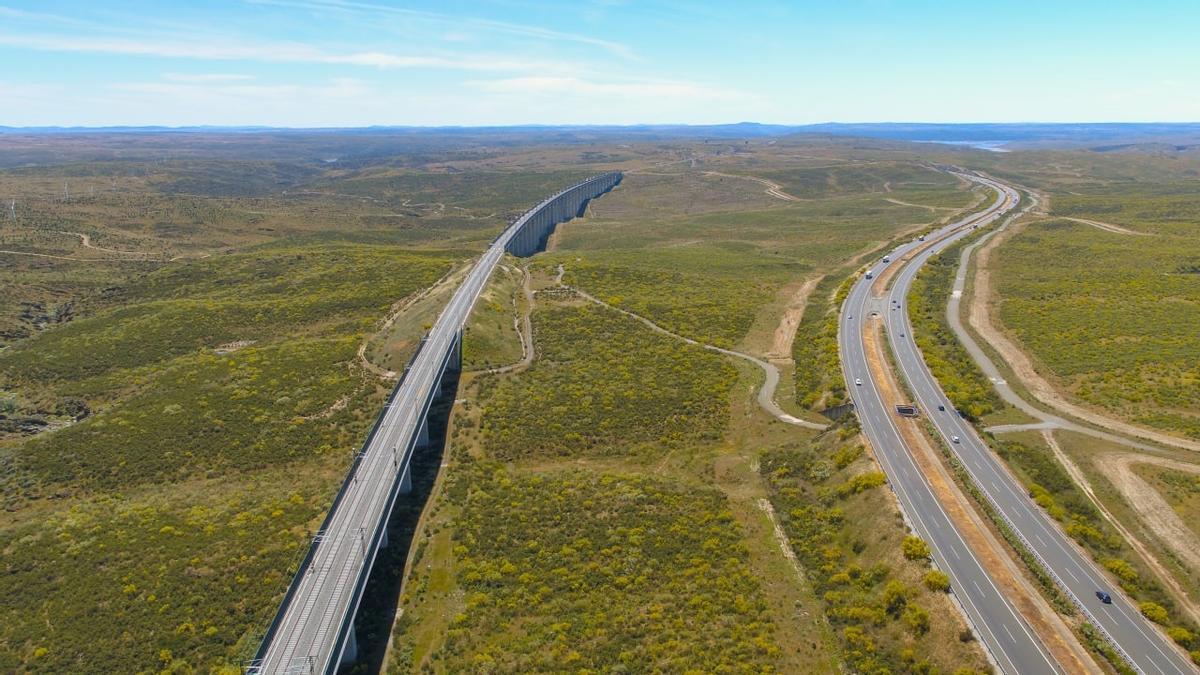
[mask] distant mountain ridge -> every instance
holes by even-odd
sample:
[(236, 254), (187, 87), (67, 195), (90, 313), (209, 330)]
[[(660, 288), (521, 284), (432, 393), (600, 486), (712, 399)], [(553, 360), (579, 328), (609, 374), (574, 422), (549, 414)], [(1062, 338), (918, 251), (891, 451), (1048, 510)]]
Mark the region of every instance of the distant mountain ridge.
[(622, 125), (532, 125), (492, 126), (388, 126), (307, 128), (259, 126), (204, 126), (20, 127), (0, 126), (0, 134), (94, 134), (117, 133), (260, 133), (283, 134), (291, 133), (356, 135), (361, 134), (415, 134), (434, 133), (447, 135), (499, 133), (579, 134), (737, 138), (769, 137), (796, 134), (818, 134), (914, 141), (1052, 141), (1089, 142), (1143, 138), (1200, 135), (1200, 123), (879, 123), (830, 123), (789, 125), (741, 122), (712, 125), (654, 124)]

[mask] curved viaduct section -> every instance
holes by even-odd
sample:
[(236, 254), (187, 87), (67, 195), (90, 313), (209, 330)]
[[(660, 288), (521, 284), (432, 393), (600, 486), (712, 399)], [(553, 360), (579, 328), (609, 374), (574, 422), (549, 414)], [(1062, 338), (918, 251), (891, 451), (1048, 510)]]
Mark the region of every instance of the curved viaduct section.
[(461, 368), (462, 327), (496, 265), (506, 251), (524, 257), (540, 251), (554, 226), (582, 214), (588, 202), (614, 188), (622, 178), (620, 171), (597, 175), (547, 198), (514, 221), (489, 247), (467, 276), (420, 345), (368, 435), (292, 583), (247, 672), (257, 674), (335, 672), (340, 662), (356, 659), (357, 647), (353, 630), (354, 618), (378, 550), (386, 545), (386, 524), (398, 497), (411, 491), (410, 464), (415, 451), (428, 444), (427, 413), (439, 394), (445, 373)]

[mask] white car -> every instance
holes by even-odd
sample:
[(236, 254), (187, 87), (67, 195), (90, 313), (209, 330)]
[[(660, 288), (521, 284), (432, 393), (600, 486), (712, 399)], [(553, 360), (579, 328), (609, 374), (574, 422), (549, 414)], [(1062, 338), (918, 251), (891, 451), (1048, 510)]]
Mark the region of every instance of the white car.
[(856, 378), (855, 380), (855, 384), (856, 386), (860, 386), (862, 385), (862, 381), (861, 378)]
[(952, 439), (951, 439), (953, 443), (958, 444), (960, 443), (960, 438), (957, 436), (952, 436)]

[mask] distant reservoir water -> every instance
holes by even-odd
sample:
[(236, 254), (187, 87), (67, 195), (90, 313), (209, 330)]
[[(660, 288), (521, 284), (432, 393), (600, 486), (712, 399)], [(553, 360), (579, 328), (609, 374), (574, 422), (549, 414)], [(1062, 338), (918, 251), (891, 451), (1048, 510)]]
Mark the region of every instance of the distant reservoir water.
[(987, 151), (1004, 153), (1010, 151), (1003, 146), (1011, 141), (999, 140), (968, 140), (958, 141), (936, 140), (918, 140), (913, 142), (926, 143), (934, 143), (950, 145), (970, 147)]

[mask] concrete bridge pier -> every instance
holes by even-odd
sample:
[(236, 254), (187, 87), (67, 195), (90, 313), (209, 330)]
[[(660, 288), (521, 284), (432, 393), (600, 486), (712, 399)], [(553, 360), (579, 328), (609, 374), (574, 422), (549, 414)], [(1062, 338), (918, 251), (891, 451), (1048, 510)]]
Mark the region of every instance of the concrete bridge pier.
[(451, 349), (451, 354), (448, 363), (447, 370), (453, 372), (461, 372), (463, 361), (462, 351), (463, 331), (460, 329), (457, 334), (456, 338)]
[(398, 490), (398, 494), (410, 494), (412, 491), (411, 468), (407, 466), (403, 469), (400, 479), (400, 484)]

